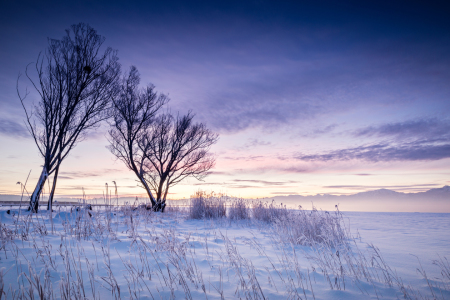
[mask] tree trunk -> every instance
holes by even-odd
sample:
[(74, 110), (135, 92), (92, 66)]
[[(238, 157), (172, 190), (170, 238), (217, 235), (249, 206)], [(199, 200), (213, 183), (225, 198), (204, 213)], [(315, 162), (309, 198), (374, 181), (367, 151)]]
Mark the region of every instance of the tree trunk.
[(38, 212), (39, 200), (42, 190), (46, 181), (48, 177), (48, 175), (46, 167), (44, 166), (35, 189), (30, 198), (30, 201), (28, 210), (34, 212), (32, 213), (36, 213)]
[(146, 181), (145, 180), (139, 173), (135, 172), (145, 189), (149, 197), (152, 204), (152, 208), (154, 209), (156, 207), (157, 203), (151, 192), (151, 191)]
[(162, 195), (161, 186), (161, 181), (160, 184), (158, 188), (158, 190), (156, 194), (157, 195), (156, 202), (156, 206), (153, 207), (153, 210), (156, 212), (161, 211), (161, 193)]
[(166, 187), (164, 195), (162, 202), (161, 208), (161, 212), (164, 212), (166, 205), (166, 198), (168, 193), (169, 187), (169, 180), (171, 179), (167, 180)]
[(53, 211), (52, 210), (53, 200), (54, 194), (56, 187), (57, 180), (59, 168), (60, 165), (59, 164), (56, 168), (53, 181), (52, 188), (52, 189), (49, 196), (47, 210)]
[(168, 185), (169, 181), (168, 181), (166, 176), (164, 176), (160, 178), (160, 180), (157, 192), (157, 197), (156, 206), (152, 209), (156, 212), (164, 212), (165, 206), (165, 200), (167, 195), (168, 189), (167, 185), (166, 188), (164, 192), (164, 197), (163, 194), (163, 190), (164, 184)]
[(162, 196), (162, 190), (164, 183), (164, 177), (163, 175), (160, 179), (160, 180), (157, 192), (156, 194), (157, 198), (157, 202), (161, 202)]

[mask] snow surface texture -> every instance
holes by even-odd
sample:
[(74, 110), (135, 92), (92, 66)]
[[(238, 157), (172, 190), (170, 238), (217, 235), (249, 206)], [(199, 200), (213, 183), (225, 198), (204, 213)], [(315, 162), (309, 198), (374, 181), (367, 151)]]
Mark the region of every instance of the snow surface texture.
[[(43, 211), (35, 215), (15, 209), (0, 211), (1, 234), (0, 257), (0, 299), (236, 299), (450, 299), (450, 267), (445, 257), (450, 257), (450, 238), (446, 230), (450, 227), (450, 214), (348, 213), (314, 211), (276, 211), (267, 219), (261, 205), (252, 207), (260, 210), (216, 219), (189, 219), (189, 209), (168, 209), (168, 213), (154, 213), (134, 207), (81, 209), (70, 208), (50, 213)], [(255, 212), (261, 216), (257, 221)]]

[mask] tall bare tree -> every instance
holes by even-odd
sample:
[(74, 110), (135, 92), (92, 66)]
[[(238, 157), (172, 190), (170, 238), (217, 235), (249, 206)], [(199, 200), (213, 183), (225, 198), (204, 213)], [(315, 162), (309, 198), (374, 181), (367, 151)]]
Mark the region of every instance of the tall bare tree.
[(188, 113), (187, 115), (176, 118), (169, 114), (160, 115), (152, 126), (147, 130), (145, 134), (139, 141), (139, 147), (143, 154), (144, 162), (145, 178), (151, 187), (155, 192), (157, 197), (156, 204), (153, 208), (156, 211), (164, 211), (166, 204), (167, 195), (170, 187), (177, 184), (189, 176), (201, 180), (206, 176), (208, 171), (215, 165), (215, 157), (209, 153), (210, 147), (218, 141), (218, 135), (212, 132), (202, 123), (193, 123), (194, 114)]
[(49, 201), (49, 209), (51, 209), (52, 199), (56, 185), (59, 168), (62, 162), (79, 141), (83, 139), (87, 130), (95, 127), (103, 120), (108, 117), (106, 113), (109, 103), (117, 91), (117, 81), (120, 75), (120, 64), (118, 63), (117, 52), (109, 47), (102, 52), (101, 48), (105, 38), (97, 34), (95, 30), (86, 24), (80, 23), (66, 30), (66, 35), (60, 40), (48, 39), (48, 47), (44, 54), (39, 54), (35, 67), (37, 74), (37, 79), (33, 80), (27, 69), (26, 75), (40, 96), (39, 102), (28, 109), (24, 101), (28, 93), (21, 97), (17, 84), (17, 90), (20, 100), (25, 111), (28, 128), (44, 160), (43, 168), (37, 184), (30, 198), (29, 209), (37, 213), (39, 202), (39, 198), (48, 176), (54, 173), (53, 186)]
[(153, 207), (157, 204), (152, 192), (144, 178), (144, 162), (145, 158), (142, 152), (138, 146), (138, 140), (140, 140), (154, 121), (157, 111), (170, 100), (165, 94), (157, 94), (154, 90), (154, 85), (149, 85), (142, 89), (139, 88), (140, 76), (135, 66), (131, 68), (128, 75), (123, 78), (119, 94), (114, 98), (113, 102), (114, 106), (112, 116), (111, 128), (109, 131), (109, 150), (128, 167), (131, 171), (133, 171), (146, 191)]

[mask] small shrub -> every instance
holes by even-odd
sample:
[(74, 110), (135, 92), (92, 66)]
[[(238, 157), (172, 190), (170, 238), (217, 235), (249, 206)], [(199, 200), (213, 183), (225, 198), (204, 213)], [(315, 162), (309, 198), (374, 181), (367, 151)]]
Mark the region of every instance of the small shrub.
[(198, 191), (194, 196), (191, 196), (188, 214), (188, 218), (193, 219), (201, 219), (206, 218), (208, 219), (226, 217), (226, 204), (225, 197), (221, 196), (217, 197), (212, 193), (208, 195), (207, 193), (202, 191)]
[(250, 219), (250, 215), (249, 210), (250, 212), (248, 201), (241, 198), (237, 198), (232, 201), (231, 202), (228, 214), (229, 219), (236, 220)]
[(254, 219), (268, 223), (274, 222), (275, 220), (285, 218), (288, 216), (289, 212), (285, 206), (279, 205), (281, 206), (276, 206), (274, 200), (269, 204), (260, 200), (252, 202), (252, 214)]

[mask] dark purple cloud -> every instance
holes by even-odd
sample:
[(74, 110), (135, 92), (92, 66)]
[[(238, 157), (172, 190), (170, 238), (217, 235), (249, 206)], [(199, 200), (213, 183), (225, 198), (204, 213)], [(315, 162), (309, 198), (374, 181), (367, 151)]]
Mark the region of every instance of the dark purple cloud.
[[(371, 137), (376, 139), (376, 142), (369, 144), (330, 151), (326, 153), (309, 155), (301, 154), (296, 155), (295, 158), (305, 161), (343, 161), (355, 159), (370, 161), (374, 162), (381, 161), (405, 161), (428, 160), (438, 160), (450, 157), (450, 122), (446, 119), (429, 118), (425, 119), (421, 118), (399, 122), (388, 123), (375, 126), (369, 126), (354, 131), (351, 135), (356, 138), (366, 138)], [(367, 175), (365, 174), (356, 174), (359, 175)]]
[(417, 142), (415, 143), (405, 144), (396, 146), (389, 144), (379, 144), (342, 149), (333, 151), (323, 154), (304, 155), (302, 154), (295, 156), (296, 159), (304, 161), (344, 161), (356, 159), (374, 162), (383, 161), (407, 161), (430, 160), (438, 160), (450, 157), (450, 143), (439, 145), (441, 144), (430, 144)]
[(433, 118), (434, 119), (425, 119), (409, 120), (404, 122), (390, 123), (377, 126), (371, 126), (360, 129), (354, 132), (355, 137), (377, 136), (380, 137), (395, 137), (399, 139), (417, 138), (435, 140), (450, 141), (450, 121)]

